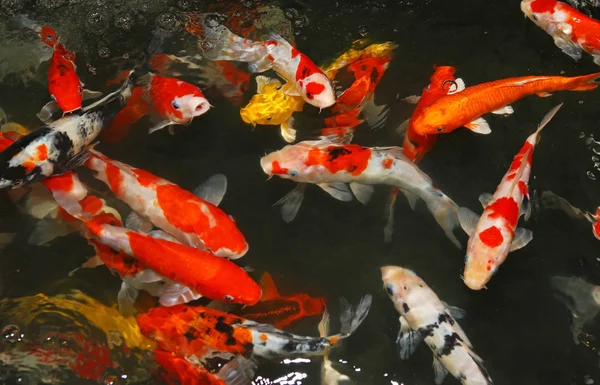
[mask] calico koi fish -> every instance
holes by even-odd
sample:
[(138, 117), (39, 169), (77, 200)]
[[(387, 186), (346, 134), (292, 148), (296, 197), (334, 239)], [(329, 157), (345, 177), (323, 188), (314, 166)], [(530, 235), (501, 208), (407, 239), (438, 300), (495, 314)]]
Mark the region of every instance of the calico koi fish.
[(150, 115), (153, 125), (149, 130), (149, 134), (167, 127), (173, 135), (172, 125), (189, 125), (194, 118), (202, 115), (208, 111), (211, 106), (200, 89), (194, 85), (175, 78), (169, 78), (149, 73), (143, 78), (139, 79), (131, 97), (124, 108), (119, 112), (106, 129), (104, 136), (108, 141), (117, 141), (126, 136), (129, 131), (129, 127), (146, 115)]
[(245, 307), (239, 311), (240, 315), (255, 322), (272, 324), (278, 329), (282, 329), (291, 325), (306, 317), (321, 315), (325, 310), (325, 298), (314, 298), (305, 293), (299, 293), (288, 296), (281, 296), (270, 274), (265, 272), (261, 278), (261, 282), (263, 295), (260, 302), (252, 306)]
[(245, 62), (249, 62), (249, 69), (253, 72), (262, 72), (272, 69), (290, 84), (295, 86), (289, 89), (288, 94), (293, 95), (300, 95), (308, 103), (321, 109), (332, 106), (335, 102), (335, 95), (330, 81), (320, 68), (305, 55), (300, 52), (280, 36), (273, 33), (269, 34), (268, 40), (264, 42), (254, 41), (237, 36), (219, 22), (219, 16), (215, 14), (205, 14), (202, 23), (205, 39), (199, 42), (204, 57), (210, 60), (229, 60)]
[(416, 349), (419, 344), (423, 339), (432, 351), (434, 356), (433, 366), (435, 374), (435, 384), (441, 384), (448, 373), (457, 379), (464, 385), (492, 385), (493, 382), (483, 364), (483, 360), (473, 351), (473, 346), (455, 318), (461, 318), (465, 315), (461, 309), (451, 308), (441, 301), (431, 288), (411, 270), (395, 266), (386, 266), (381, 268), (384, 287), (395, 307), (400, 314), (400, 328), (397, 340), (401, 359), (408, 359)]
[(235, 259), (242, 257), (248, 250), (248, 244), (231, 217), (217, 207), (226, 191), (226, 178), (222, 177), (215, 179), (212, 185), (205, 186), (204, 191), (199, 192), (207, 201), (200, 198), (173, 183), (147, 172), (113, 160), (93, 150), (92, 155), (84, 165), (97, 173), (96, 177), (107, 185), (115, 195), (126, 203), (140, 216), (173, 236), (185, 245), (208, 250), (215, 255)]
[(430, 211), (449, 239), (459, 248), (460, 244), (452, 232), (458, 223), (458, 207), (449, 197), (433, 186), (430, 178), (402, 154), (402, 148), (394, 147), (381, 148), (377, 147), (370, 148), (352, 144), (346, 145), (338, 145), (323, 141), (304, 141), (294, 145), (289, 145), (278, 151), (273, 152), (261, 158), (261, 166), (266, 174), (270, 176), (274, 175), (300, 183), (298, 187), (277, 203), (282, 205), (282, 217), (287, 222), (293, 220), (301, 204), (306, 183), (316, 184), (336, 199), (343, 201), (351, 201), (354, 195), (363, 204), (369, 201), (374, 189), (372, 185), (383, 184), (398, 187), (406, 194), (413, 208), (418, 198), (423, 199)]
[(523, 0), (521, 3), (521, 9), (525, 15), (539, 27), (552, 37), (556, 46), (576, 61), (580, 59), (583, 51), (593, 56), (595, 64), (600, 65), (600, 21), (591, 18), (574, 8), (565, 3), (554, 0)]
[(81, 114), (71, 114), (40, 128), (21, 138), (16, 141), (0, 154), (0, 189), (14, 188), (36, 182), (52, 175), (64, 173), (81, 165), (89, 155), (87, 150), (103, 128), (117, 113), (131, 95), (133, 87), (132, 76), (124, 82), (120, 89), (84, 109)]
[(463, 125), (474, 132), (482, 134), (489, 134), (491, 130), (488, 124), (481, 116), (490, 112), (497, 114), (511, 114), (513, 110), (510, 104), (526, 96), (534, 94), (545, 97), (556, 91), (586, 91), (595, 89), (600, 81), (600, 72), (588, 75), (574, 77), (552, 76), (528, 76), (498, 80), (465, 88), (463, 91), (441, 97), (435, 101), (420, 114), (414, 118), (415, 133), (422, 135), (449, 133)]
[(205, 362), (206, 354), (212, 350), (238, 355), (247, 359), (254, 357), (270, 358), (303, 355), (323, 355), (340, 341), (350, 336), (360, 325), (368, 313), (371, 302), (371, 295), (366, 295), (355, 309), (346, 304), (342, 311), (342, 323), (340, 333), (324, 337), (309, 337), (296, 335), (279, 330), (271, 325), (259, 323), (213, 309), (197, 306), (180, 305), (168, 308), (155, 308), (137, 318), (138, 324), (143, 335), (156, 342), (160, 349), (171, 352), (188, 359), (193, 358), (197, 362)]
[[(520, 249), (528, 244), (533, 238), (532, 232), (522, 228), (517, 228), (517, 222), (522, 214), (528, 221), (531, 211), (528, 184), (530, 176), (534, 149), (539, 140), (539, 134), (560, 108), (562, 103), (550, 111), (544, 118), (535, 132), (528, 137), (520, 151), (514, 158), (508, 171), (503, 178), (493, 195), (487, 194), (482, 194), (479, 199), (484, 209), (481, 218), (467, 208), (459, 208), (459, 220), (462, 227), (469, 236), (465, 264), (464, 281), (467, 286), (474, 290), (481, 290), (497, 271), (499, 267), (505, 260), (509, 252)], [(529, 201), (523, 210), (523, 201), (526, 196)]]

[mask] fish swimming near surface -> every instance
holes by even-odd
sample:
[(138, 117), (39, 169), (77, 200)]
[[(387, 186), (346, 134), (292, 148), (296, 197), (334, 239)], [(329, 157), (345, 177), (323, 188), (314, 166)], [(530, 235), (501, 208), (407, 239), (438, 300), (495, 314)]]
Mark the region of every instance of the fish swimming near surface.
[(521, 9), (525, 15), (539, 27), (552, 37), (556, 46), (576, 61), (580, 59), (583, 51), (591, 55), (595, 64), (600, 65), (600, 21), (594, 19), (563, 2), (552, 0), (523, 0), (521, 3)]
[(50, 176), (67, 172), (83, 164), (89, 156), (88, 150), (101, 131), (123, 106), (131, 95), (137, 73), (133, 70), (131, 76), (123, 84), (120, 89), (89, 106), (85, 107), (81, 112), (67, 115), (20, 138), (7, 148), (0, 155), (0, 189), (14, 188), (30, 184)]
[[(481, 290), (497, 271), (499, 267), (506, 259), (509, 252), (517, 250), (527, 245), (533, 238), (532, 231), (516, 227), (521, 214), (528, 220), (531, 212), (528, 183), (530, 178), (534, 148), (540, 139), (540, 132), (550, 121), (563, 104), (561, 104), (550, 111), (544, 118), (535, 132), (528, 137), (520, 151), (514, 158), (508, 170), (493, 195), (487, 194), (482, 194), (479, 199), (484, 209), (481, 218), (465, 207), (459, 209), (459, 218), (461, 226), (470, 237), (468, 242), (465, 262), (464, 281), (467, 286), (474, 290)], [(524, 206), (524, 198), (528, 199)]]
[(254, 41), (237, 36), (220, 23), (218, 14), (205, 14), (202, 24), (204, 36), (204, 40), (199, 41), (204, 57), (210, 60), (229, 60), (249, 63), (250, 72), (262, 72), (272, 69), (288, 83), (295, 86), (288, 89), (288, 94), (301, 96), (306, 102), (318, 108), (324, 108), (332, 106), (335, 102), (335, 94), (330, 81), (322, 70), (309, 58), (295, 48), (278, 34), (270, 33), (266, 41)]
[(487, 122), (481, 116), (487, 113), (502, 114), (512, 114), (513, 110), (510, 104), (526, 96), (536, 94), (541, 97), (545, 97), (556, 91), (587, 91), (595, 89), (600, 81), (600, 72), (588, 75), (574, 77), (552, 76), (531, 76), (503, 79), (468, 87), (462, 91), (441, 97), (424, 109), (422, 113), (415, 117), (414, 122), (415, 132), (420, 135), (442, 134), (451, 132), (458, 128), (463, 126), (474, 132), (482, 134), (489, 134), (491, 130)]
[(412, 208), (420, 197), (453, 244), (460, 248), (460, 244), (453, 234), (453, 230), (458, 226), (458, 206), (447, 196), (433, 185), (431, 179), (403, 154), (402, 147), (365, 147), (353, 144), (339, 145), (323, 140), (318, 141), (304, 141), (294, 145), (289, 145), (280, 150), (271, 153), (261, 158), (261, 167), (268, 176), (274, 175), (300, 183), (295, 189), (278, 202), (282, 207), (282, 218), (288, 223), (295, 218), (303, 199), (306, 183), (315, 184), (335, 198), (342, 201), (351, 201), (354, 196), (363, 204), (368, 202), (374, 190), (373, 185), (382, 184), (397, 187), (407, 196)]
[(226, 191), (226, 177), (222, 175), (212, 178), (194, 193), (185, 190), (173, 183), (145, 171), (111, 159), (92, 149), (92, 154), (85, 165), (96, 173), (95, 177), (105, 183), (117, 197), (129, 205), (140, 218), (139, 221), (149, 221), (155, 226), (173, 236), (183, 244), (209, 251), (214, 255), (234, 259), (242, 257), (248, 250), (248, 244), (232, 218), (217, 207)]
[(127, 135), (131, 126), (145, 116), (149, 115), (153, 124), (149, 130), (149, 134), (167, 127), (173, 133), (172, 125), (189, 125), (193, 119), (206, 113), (212, 107), (200, 89), (196, 86), (178, 79), (160, 76), (148, 72), (144, 77), (140, 77), (138, 84), (134, 89), (125, 107), (118, 113), (105, 130), (104, 137), (110, 142), (118, 141)]
[(400, 315), (400, 328), (397, 340), (400, 359), (407, 359), (413, 354), (420, 342), (424, 340), (434, 355), (433, 366), (435, 377), (435, 383), (439, 385), (449, 373), (464, 385), (493, 385), (492, 380), (484, 366), (484, 362), (473, 350), (473, 346), (455, 319), (464, 317), (464, 313), (461, 309), (450, 307), (439, 299), (427, 284), (411, 270), (395, 266), (386, 266), (381, 268), (383, 284), (386, 291)]
[(593, 212), (584, 211), (570, 204), (566, 199), (555, 194), (551, 191), (542, 191), (539, 203), (538, 203), (541, 209), (549, 209), (560, 210), (564, 212), (572, 218), (583, 219), (589, 222), (592, 226), (592, 232), (596, 239), (600, 240), (600, 206)]

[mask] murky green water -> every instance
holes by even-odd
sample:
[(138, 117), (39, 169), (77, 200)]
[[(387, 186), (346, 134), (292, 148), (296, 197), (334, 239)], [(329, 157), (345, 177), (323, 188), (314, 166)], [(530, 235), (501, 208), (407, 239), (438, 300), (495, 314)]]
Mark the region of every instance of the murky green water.
[[(599, 285), (599, 245), (586, 222), (573, 220), (558, 211), (537, 212), (525, 226), (535, 232), (532, 244), (510, 255), (485, 291), (471, 292), (460, 279), (464, 265), (464, 251), (457, 250), (446, 238), (422, 204), (413, 212), (403, 198), (398, 201), (392, 244), (383, 245), (384, 207), (389, 188), (380, 186), (369, 204), (338, 202), (311, 185), (295, 222), (284, 224), (274, 203), (295, 186), (276, 177), (267, 182), (258, 158), (285, 145), (275, 126), (253, 129), (240, 120), (238, 107), (207, 88), (206, 94), (214, 108), (172, 136), (162, 131), (149, 136), (142, 124), (121, 143), (101, 143), (97, 149), (111, 157), (151, 172), (191, 190), (212, 174), (225, 173), (230, 184), (221, 208), (233, 216), (251, 246), (243, 262), (254, 269), (255, 279), (268, 270), (288, 293), (302, 292), (326, 297), (334, 310), (341, 295), (355, 302), (367, 292), (375, 297), (369, 316), (356, 333), (331, 355), (357, 384), (434, 384), (430, 350), (422, 345), (410, 360), (401, 361), (395, 351), (398, 316), (381, 285), (380, 267), (387, 264), (406, 266), (417, 272), (442, 299), (469, 312), (461, 324), (496, 384), (589, 384), (600, 381), (598, 323), (588, 325), (576, 346), (570, 331), (570, 312), (556, 297), (548, 279), (553, 275), (578, 276)], [(353, 41), (364, 36), (375, 42), (395, 41), (396, 55), (376, 92), (376, 102), (391, 107), (387, 125), (379, 131), (359, 130), (353, 142), (368, 146), (402, 145), (394, 128), (411, 114), (413, 106), (398, 99), (419, 93), (428, 82), (434, 64), (455, 66), (468, 85), (509, 77), (531, 75), (578, 75), (599, 71), (587, 56), (577, 63), (559, 51), (548, 36), (523, 17), (517, 0), (489, 2), (428, 0), (424, 1), (368, 1), (351, 5), (344, 2), (302, 1), (271, 3), (286, 12), (298, 48), (318, 63), (328, 62), (347, 49)], [(460, 205), (479, 211), (478, 195), (494, 191), (524, 141), (547, 111), (561, 101), (566, 104), (543, 133), (534, 157), (530, 190), (550, 190), (579, 207), (591, 209), (600, 204), (600, 185), (587, 171), (600, 178), (580, 133), (599, 135), (600, 90), (583, 93), (558, 93), (548, 98), (528, 97), (514, 104), (515, 113), (508, 117), (486, 115), (493, 133), (482, 137), (461, 129), (442, 137), (420, 165), (436, 185)], [(193, 54), (195, 37), (185, 34), (180, 23), (185, 11), (206, 9), (206, 2), (178, 1), (113, 3), (112, 1), (36, 1), (19, 10), (40, 24), (49, 24), (66, 36), (69, 47), (77, 53), (78, 72), (89, 89), (106, 90), (104, 82), (126, 68), (138, 54), (155, 46), (156, 52)], [(6, 199), (0, 201), (0, 231), (18, 233), (15, 241), (0, 256), (0, 297), (14, 298), (42, 293), (53, 295), (77, 289), (109, 306), (115, 303), (121, 280), (103, 267), (67, 275), (93, 253), (83, 238), (76, 233), (56, 240), (44, 248), (26, 243), (35, 222)], [(13, 120), (33, 129), (41, 125), (34, 114), (48, 101), (43, 64), (37, 71), (23, 67), (36, 61), (37, 53), (30, 50), (34, 38), (4, 22), (0, 42), (0, 105)], [(295, 372), (279, 383), (319, 384), (320, 360), (307, 363), (264, 362), (258, 369), (256, 383), (265, 383)], [(34, 374), (25, 375), (0, 364), (0, 382), (41, 384), (44, 379)], [(148, 367), (137, 382), (157, 383), (148, 376), (153, 364), (144, 361), (123, 363), (113, 372), (117, 377)], [(306, 106), (300, 136), (311, 136), (310, 121), (320, 118), (317, 109)], [(290, 331), (315, 336), (318, 319), (306, 319)], [(39, 338), (40, 328), (21, 325), (27, 338)], [(95, 383), (74, 376), (59, 383)], [(2, 341), (0, 352), (12, 351), (13, 342)], [(0, 314), (0, 325), (19, 323)], [(182, 73), (183, 80), (197, 81), (197, 74)], [(57, 328), (68, 328), (66, 319), (58, 319)], [(131, 378), (119, 378), (119, 384), (135, 383)], [(253, 89), (244, 94), (244, 102), (250, 99)], [(6, 11), (8, 2), (0, 2), (0, 10)], [(467, 236), (460, 234), (460, 241), (466, 245)], [(444, 384), (457, 384), (449, 376)], [(119, 209), (124, 205), (111, 201)]]

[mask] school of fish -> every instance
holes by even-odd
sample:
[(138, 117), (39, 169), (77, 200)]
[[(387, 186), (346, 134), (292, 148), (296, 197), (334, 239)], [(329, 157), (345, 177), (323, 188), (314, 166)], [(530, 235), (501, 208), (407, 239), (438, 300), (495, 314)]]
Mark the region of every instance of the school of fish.
[[(532, 231), (518, 226), (521, 216), (526, 222), (535, 210), (559, 210), (592, 226), (593, 235), (600, 241), (600, 209), (582, 210), (550, 191), (531, 195), (529, 185), (534, 169), (533, 152), (563, 103), (551, 109), (534, 130), (531, 126), (521, 149), (505, 149), (516, 154), (504, 176), (485, 176), (499, 185), (493, 193), (480, 194), (481, 215), (468, 208), (476, 202), (458, 202), (442, 191), (420, 166), (441, 135), (450, 135), (463, 126), (475, 134), (488, 135), (492, 130), (485, 114), (512, 115), (515, 103), (528, 96), (549, 97), (559, 91), (594, 91), (600, 84), (600, 72), (580, 76), (532, 75), (495, 80), (468, 86), (452, 66), (434, 64), (431, 79), (420, 95), (406, 96), (403, 101), (414, 106), (413, 113), (392, 132), (398, 140), (386, 146), (364, 146), (353, 142), (358, 129), (385, 130), (391, 107), (375, 104), (375, 93), (395, 55), (396, 43), (359, 40), (337, 58), (319, 66), (298, 47), (272, 31), (262, 37), (226, 19), (231, 16), (213, 12), (188, 15), (185, 31), (197, 40), (194, 55), (152, 54), (105, 83), (118, 86), (105, 95), (85, 89), (77, 71), (76, 56), (51, 26), (29, 26), (52, 51), (48, 66), (47, 88), (50, 101), (37, 113), (41, 127), (31, 130), (9, 120), (0, 108), (0, 188), (19, 209), (37, 222), (27, 241), (34, 246), (46, 246), (61, 236), (77, 232), (91, 247), (87, 262), (64, 275), (80, 274), (79, 269), (106, 266), (120, 281), (113, 310), (79, 294), (74, 296), (86, 305), (56, 297), (56, 306), (77, 309), (103, 329), (135, 328), (126, 335), (127, 344), (147, 352), (157, 366), (155, 377), (170, 384), (251, 384), (262, 362), (289, 357), (322, 356), (321, 381), (323, 385), (352, 384), (352, 377), (337, 370), (329, 354), (358, 330), (375, 302), (367, 292), (353, 305), (341, 297), (338, 333), (331, 333), (327, 298), (303, 293), (280, 294), (269, 271), (258, 280), (250, 260), (252, 239), (246, 239), (233, 214), (219, 207), (229, 187), (226, 175), (217, 173), (198, 186), (181, 186), (141, 168), (106, 156), (94, 147), (121, 141), (136, 127), (145, 126), (149, 134), (167, 127), (171, 134), (212, 112), (209, 93), (199, 87), (209, 84), (234, 106), (239, 106), (239, 119), (250, 126), (277, 126), (283, 140), (282, 147), (261, 157), (256, 164), (270, 180), (274, 176), (294, 182), (296, 186), (276, 203), (286, 224), (296, 219), (309, 185), (315, 185), (338, 201), (369, 204), (378, 185), (390, 186), (383, 240), (392, 240), (395, 205), (401, 192), (414, 212), (421, 213), (420, 200), (436, 223), (428, 235), (445, 238), (455, 247), (465, 251), (464, 272), (447, 277), (462, 280), (470, 290), (494, 289), (492, 279), (510, 253), (536, 242)], [(458, 321), (467, 316), (464, 310), (448, 305), (408, 266), (380, 266), (383, 287), (400, 316), (396, 344), (400, 360), (409, 360), (423, 340), (433, 354), (433, 381), (440, 385), (449, 374), (463, 385), (491, 385), (502, 367), (487, 367)], [(600, 66), (600, 22), (557, 0), (521, 0), (522, 13), (553, 38), (557, 47), (577, 61), (587, 52)], [(572, 336), (576, 344), (586, 324), (600, 312), (600, 288), (579, 277), (554, 277), (550, 280), (573, 314)], [(101, 370), (116, 367), (109, 357), (79, 357), (73, 350), (62, 356), (36, 345), (28, 351), (37, 366), (67, 367), (81, 378), (99, 380)], [(308, 317), (318, 326), (318, 336), (299, 335), (285, 329)], [(184, 82), (173, 68), (203, 69), (204, 81)], [(297, 117), (311, 111), (322, 120), (318, 129), (307, 130)], [(92, 352), (111, 350), (75, 333), (70, 337)], [(0, 354), (2, 361), (23, 363), (27, 355)], [(14, 240), (15, 234), (0, 233), (2, 248)], [(95, 314), (91, 308), (102, 309), (114, 322)], [(91, 187), (99, 182), (108, 189), (103, 193)], [(255, 83), (256, 94), (243, 99)], [(461, 241), (459, 229), (465, 231), (468, 242)]]

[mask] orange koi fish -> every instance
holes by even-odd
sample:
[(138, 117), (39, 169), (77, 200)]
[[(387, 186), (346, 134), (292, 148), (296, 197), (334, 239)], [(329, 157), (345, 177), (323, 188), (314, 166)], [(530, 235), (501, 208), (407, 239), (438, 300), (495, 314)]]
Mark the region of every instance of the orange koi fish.
[(489, 125), (481, 116), (487, 113), (504, 114), (511, 114), (514, 110), (508, 105), (526, 96), (536, 94), (541, 97), (545, 97), (556, 91), (588, 91), (596, 88), (600, 79), (600, 72), (588, 75), (574, 77), (552, 76), (531, 76), (503, 79), (465, 88), (463, 91), (441, 97), (434, 102), (420, 114), (414, 117), (415, 132), (421, 135), (448, 133), (462, 126), (466, 127), (476, 133), (487, 134), (491, 132)]
[[(505, 260), (509, 252), (517, 250), (527, 245), (533, 238), (532, 231), (516, 227), (520, 216), (524, 215), (527, 221), (531, 213), (528, 184), (530, 177), (534, 149), (539, 140), (539, 135), (541, 131), (557, 112), (562, 104), (549, 112), (544, 118), (535, 132), (528, 137), (525, 143), (513, 160), (509, 169), (503, 178), (493, 195), (483, 193), (480, 197), (480, 201), (484, 208), (483, 214), (479, 217), (467, 208), (459, 208), (459, 219), (462, 227), (470, 237), (467, 248), (464, 275), (464, 283), (473, 290), (481, 290), (497, 271), (499, 267)], [(528, 203), (523, 210), (523, 201), (527, 197)]]
[(260, 302), (252, 306), (242, 308), (239, 314), (248, 319), (261, 323), (266, 323), (274, 325), (278, 329), (282, 329), (293, 324), (306, 317), (322, 315), (325, 310), (325, 298), (314, 298), (305, 293), (300, 293), (289, 296), (281, 296), (278, 291), (272, 278), (269, 273), (264, 273), (261, 280), (263, 295)]

